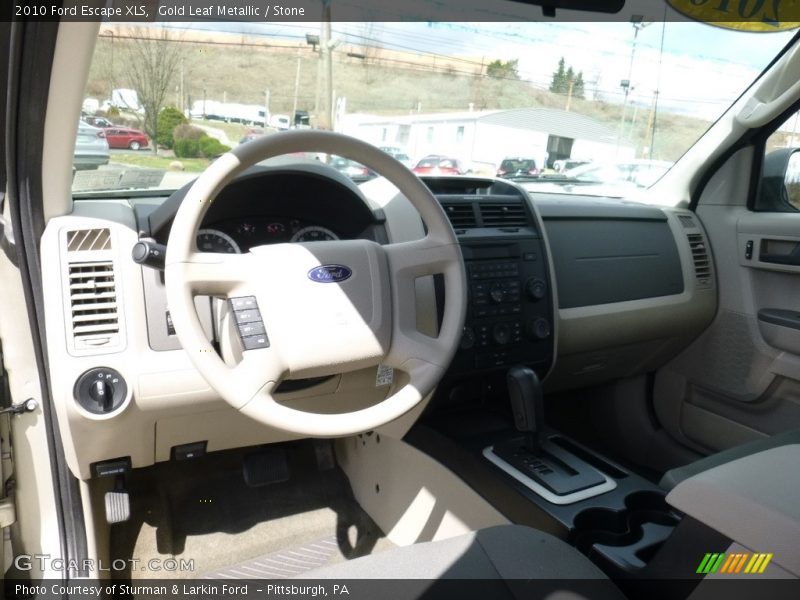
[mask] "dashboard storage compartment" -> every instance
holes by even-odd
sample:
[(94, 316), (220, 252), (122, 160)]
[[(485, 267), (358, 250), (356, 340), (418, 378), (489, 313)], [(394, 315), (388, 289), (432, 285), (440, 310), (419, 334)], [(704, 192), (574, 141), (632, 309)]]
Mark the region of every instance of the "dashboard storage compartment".
[(618, 576), (631, 575), (644, 568), (671, 534), (680, 521), (680, 516), (673, 511), (666, 502), (663, 494), (652, 491), (636, 491), (625, 497), (625, 508), (621, 510), (605, 508), (589, 508), (576, 516), (571, 537), (572, 543), (608, 573)]

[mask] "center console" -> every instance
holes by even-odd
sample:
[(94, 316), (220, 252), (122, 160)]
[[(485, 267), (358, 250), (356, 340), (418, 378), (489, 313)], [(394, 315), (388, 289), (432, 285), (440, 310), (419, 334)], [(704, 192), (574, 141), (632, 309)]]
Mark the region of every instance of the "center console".
[(499, 193), (436, 194), (449, 218), (460, 242), (469, 284), (468, 295), (468, 309), (460, 347), (451, 366), (451, 374), (462, 374), (524, 364), (546, 371), (553, 360), (554, 339), (552, 289), (548, 265), (548, 257), (539, 223), (524, 194), (509, 184)]

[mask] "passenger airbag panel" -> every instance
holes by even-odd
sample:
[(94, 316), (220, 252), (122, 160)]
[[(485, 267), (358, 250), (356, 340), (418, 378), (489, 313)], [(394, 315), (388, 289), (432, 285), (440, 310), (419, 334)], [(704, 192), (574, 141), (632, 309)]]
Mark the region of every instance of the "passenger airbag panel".
[(544, 219), (557, 279), (559, 308), (573, 308), (679, 294), (684, 290), (682, 268), (674, 237), (666, 220), (584, 219), (552, 219)]

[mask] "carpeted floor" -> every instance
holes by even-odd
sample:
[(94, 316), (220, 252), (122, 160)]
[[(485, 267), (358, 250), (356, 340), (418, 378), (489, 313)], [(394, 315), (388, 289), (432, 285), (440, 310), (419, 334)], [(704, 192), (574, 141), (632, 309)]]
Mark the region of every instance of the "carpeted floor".
[[(131, 520), (111, 527), (111, 559), (138, 560), (132, 569), (114, 572), (119, 578), (194, 578), (223, 574), (227, 577), (289, 577), (317, 567), (369, 554), (393, 546), (354, 499), (346, 477), (338, 467), (325, 470), (318, 470), (311, 442), (305, 441), (285, 445), (291, 474), (288, 481), (257, 487), (247, 487), (242, 474), (242, 461), (245, 451), (217, 452), (195, 460), (164, 463), (134, 472), (127, 480), (131, 496)], [(147, 566), (152, 558), (162, 562), (168, 558), (193, 559), (193, 569), (181, 571), (152, 570)]]

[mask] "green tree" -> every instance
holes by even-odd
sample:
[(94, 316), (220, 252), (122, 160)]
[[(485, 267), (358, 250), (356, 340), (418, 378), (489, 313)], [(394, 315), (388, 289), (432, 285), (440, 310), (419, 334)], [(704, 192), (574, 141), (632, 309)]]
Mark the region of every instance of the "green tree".
[(572, 87), (572, 97), (584, 99), (585, 95), (585, 84), (583, 78), (582, 72), (576, 73), (572, 66), (567, 66), (563, 57), (559, 60), (557, 69), (552, 75), (551, 82), (549, 90), (554, 93), (566, 95), (570, 93), (570, 87)]
[(566, 78), (565, 59), (562, 57), (559, 61), (557, 70), (553, 73), (549, 90), (554, 93), (560, 93), (558, 94), (566, 93), (568, 88), (568, 83)]
[(157, 125), (157, 140), (158, 145), (171, 149), (174, 147), (174, 132), (177, 127), (188, 123), (188, 120), (180, 110), (172, 106), (168, 106), (161, 110), (158, 116)]
[(518, 59), (510, 60), (505, 62), (498, 59), (491, 62), (487, 65), (487, 73), (488, 77), (498, 79), (519, 79), (518, 66)]

